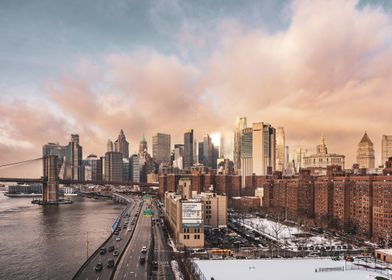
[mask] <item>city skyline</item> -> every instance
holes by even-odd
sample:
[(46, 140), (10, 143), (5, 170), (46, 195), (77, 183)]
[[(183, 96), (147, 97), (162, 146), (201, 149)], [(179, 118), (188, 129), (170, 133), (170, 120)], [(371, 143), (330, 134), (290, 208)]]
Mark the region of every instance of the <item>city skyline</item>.
[[(200, 140), (206, 133), (223, 132), (227, 146), (232, 146), (235, 116), (246, 116), (249, 123), (265, 122), (277, 127), (284, 127), (288, 146), (294, 148), (298, 145), (312, 149), (324, 134), (331, 151), (346, 155), (347, 168), (355, 162), (358, 143), (366, 130), (374, 144), (377, 167), (381, 162), (381, 136), (392, 134), (389, 118), (388, 94), (392, 72), (388, 63), (391, 56), (391, 5), (386, 2), (348, 1), (343, 2), (305, 1), (250, 1), (240, 8), (233, 1), (221, 6), (219, 13), (210, 13), (215, 4), (170, 1), (166, 4), (174, 9), (169, 9), (159, 1), (145, 2), (132, 11), (134, 2), (125, 1), (109, 7), (100, 2), (94, 10), (70, 4), (62, 13), (55, 4), (44, 1), (40, 4), (1, 4), (2, 42), (0, 93), (0, 132), (0, 163), (39, 156), (43, 144), (55, 141), (65, 144), (71, 132), (79, 134), (85, 154), (104, 154), (108, 138), (113, 138), (122, 127), (130, 142), (130, 152), (135, 150), (140, 136), (144, 133), (150, 144), (152, 135), (159, 132), (172, 134), (172, 143), (182, 143), (184, 131), (193, 127), (196, 139)], [(34, 40), (34, 35), (41, 39), (45, 34), (54, 37), (50, 44), (45, 40)], [(106, 13), (119, 16), (107, 22), (108, 16), (98, 21)], [(75, 32), (82, 19), (88, 23)], [(120, 25), (125, 26), (110, 36), (110, 32)], [(143, 27), (138, 31), (132, 26), (137, 23)], [(75, 9), (80, 10), (80, 15), (72, 15)]]

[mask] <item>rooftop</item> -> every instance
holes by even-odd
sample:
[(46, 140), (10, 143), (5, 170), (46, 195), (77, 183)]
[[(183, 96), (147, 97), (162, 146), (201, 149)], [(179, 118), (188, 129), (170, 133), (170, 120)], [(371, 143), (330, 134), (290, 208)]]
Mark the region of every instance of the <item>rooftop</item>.
[[(341, 280), (364, 279), (375, 279), (375, 276), (383, 276), (373, 271), (359, 270), (349, 270), (353, 263), (342, 261), (336, 261), (329, 259), (285, 259), (281, 260), (259, 259), (257, 260), (199, 260), (195, 261), (206, 278), (206, 279), (225, 280), (233, 280), (242, 279), (253, 280), (268, 279), (311, 280), (324, 280), (337, 279)], [(324, 272), (315, 272), (320, 271), (324, 270)], [(348, 270), (342, 270), (345, 268)]]

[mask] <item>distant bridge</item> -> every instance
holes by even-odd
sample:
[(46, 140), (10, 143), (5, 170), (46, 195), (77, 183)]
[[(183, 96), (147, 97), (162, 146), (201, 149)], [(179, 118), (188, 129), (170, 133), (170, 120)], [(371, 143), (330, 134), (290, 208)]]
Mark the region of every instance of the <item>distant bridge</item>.
[(42, 158), (33, 159), (19, 162), (0, 165), (0, 167), (7, 167), (40, 160), (43, 160), (43, 170), (44, 176), (40, 178), (26, 178), (0, 177), (0, 182), (5, 182), (28, 183), (43, 183), (43, 202), (53, 203), (59, 200), (59, 184), (69, 185), (73, 184), (86, 185), (86, 184), (101, 185), (130, 186), (137, 185), (141, 187), (147, 187), (158, 186), (159, 183), (131, 182), (133, 181), (118, 181), (96, 180), (83, 180), (61, 179), (58, 176), (58, 157), (54, 155), (50, 155)]

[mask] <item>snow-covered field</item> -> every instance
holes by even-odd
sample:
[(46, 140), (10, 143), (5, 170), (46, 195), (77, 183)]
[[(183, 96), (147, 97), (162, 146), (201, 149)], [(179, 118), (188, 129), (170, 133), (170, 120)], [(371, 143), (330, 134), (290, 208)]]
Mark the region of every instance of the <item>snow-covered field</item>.
[(291, 226), (287, 226), (278, 222), (272, 221), (264, 218), (254, 217), (252, 218), (236, 219), (237, 222), (244, 226), (244, 227), (257, 232), (263, 235), (269, 236), (272, 239), (276, 240), (282, 244), (284, 244), (285, 248), (293, 250), (302, 250), (302, 248), (306, 247), (306, 251), (318, 251), (322, 249), (327, 251), (332, 250), (337, 251), (342, 250), (346, 250), (348, 246), (340, 241), (332, 238), (325, 238), (322, 234), (305, 237), (299, 237), (295, 234), (305, 233), (301, 229)]
[[(328, 269), (343, 269), (346, 263), (343, 261), (334, 261), (330, 259), (299, 259), (271, 260), (264, 259), (260, 260), (197, 260), (195, 261), (199, 268), (207, 279), (222, 280), (233, 280), (244, 279), (249, 280), (272, 279), (277, 279), (282, 280), (286, 279), (293, 280), (328, 280), (332, 279), (347, 280), (375, 279), (375, 276), (387, 276), (378, 273), (364, 270), (352, 270), (324, 272), (315, 272), (321, 268)], [(347, 263), (347, 268), (353, 264)]]
[(294, 237), (293, 234), (297, 234), (301, 232), (298, 228), (294, 227), (290, 227), (277, 222), (273, 221), (263, 218), (246, 218), (248, 219), (244, 219), (244, 224), (249, 227), (256, 230), (264, 233), (275, 239), (278, 237), (278, 239), (286, 238), (290, 238)]

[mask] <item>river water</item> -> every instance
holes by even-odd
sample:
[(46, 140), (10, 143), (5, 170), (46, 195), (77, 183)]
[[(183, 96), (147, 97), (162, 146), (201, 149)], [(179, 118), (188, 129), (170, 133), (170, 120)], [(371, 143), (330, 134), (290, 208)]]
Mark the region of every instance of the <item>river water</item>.
[(109, 236), (112, 223), (123, 207), (110, 201), (97, 200), (79, 197), (73, 197), (74, 203), (69, 205), (47, 206), (39, 206), (31, 203), (32, 198), (9, 198), (0, 193), (0, 279), (71, 279), (87, 257), (87, 246), (89, 255)]

